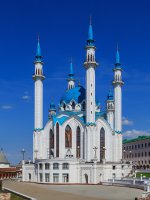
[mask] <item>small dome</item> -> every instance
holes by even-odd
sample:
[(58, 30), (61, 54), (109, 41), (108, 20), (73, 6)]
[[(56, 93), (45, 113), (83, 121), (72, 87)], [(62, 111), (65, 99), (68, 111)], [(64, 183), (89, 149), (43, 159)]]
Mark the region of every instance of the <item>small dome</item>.
[(60, 101), (60, 103), (64, 102), (67, 103), (71, 103), (69, 102), (73, 100), (77, 103), (81, 103), (84, 99), (85, 101), (85, 88), (81, 86), (76, 86), (78, 87), (75, 87), (66, 91), (66, 92), (63, 96)]

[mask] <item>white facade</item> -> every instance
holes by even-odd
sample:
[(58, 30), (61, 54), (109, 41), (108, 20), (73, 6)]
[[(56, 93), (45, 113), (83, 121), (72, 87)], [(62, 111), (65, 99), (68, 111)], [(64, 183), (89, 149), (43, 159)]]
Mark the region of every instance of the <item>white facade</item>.
[[(68, 88), (60, 101), (58, 114), (56, 110), (54, 103), (50, 103), (49, 115), (49, 119), (45, 126), (42, 126), (43, 114), (43, 84), (42, 82), (44, 78), (43, 73), (37, 74), (37, 69), (33, 77), (35, 82), (35, 130), (33, 134), (33, 156), (34, 164), (25, 164), (23, 167), (23, 181), (31, 181), (45, 183), (89, 183), (96, 184), (109, 179), (115, 178), (119, 179), (125, 176), (127, 176), (131, 169), (131, 166), (123, 163), (122, 160), (122, 141), (121, 126), (122, 112), (121, 87), (123, 83), (121, 79), (121, 70), (120, 63), (115, 64), (115, 78), (113, 82), (115, 99), (113, 99), (113, 95), (108, 95), (106, 103), (106, 112), (101, 112), (99, 103), (95, 99), (95, 70), (98, 65), (95, 59), (95, 51), (96, 49), (93, 37), (92, 27), (90, 24), (89, 31), (89, 35), (86, 48), (86, 59), (84, 63), (84, 66), (86, 70), (86, 91), (80, 84), (76, 87), (74, 75), (71, 62), (70, 72), (68, 78)], [(38, 46), (35, 64), (36, 69), (40, 66), (42, 70), (42, 61), (38, 43)]]

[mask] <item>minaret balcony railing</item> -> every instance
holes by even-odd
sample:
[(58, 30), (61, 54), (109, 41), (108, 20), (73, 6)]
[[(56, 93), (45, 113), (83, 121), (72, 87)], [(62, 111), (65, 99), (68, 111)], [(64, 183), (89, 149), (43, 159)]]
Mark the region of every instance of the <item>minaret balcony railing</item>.
[(39, 79), (44, 80), (45, 78), (45, 76), (44, 75), (40, 75), (34, 74), (32, 77), (33, 80), (35, 80)]
[(84, 64), (85, 69), (86, 68), (91, 67), (95, 67), (96, 68), (99, 64), (95, 61), (85, 61)]
[(124, 82), (121, 80), (116, 80), (118, 81), (114, 80), (112, 82), (113, 85), (122, 85), (120, 86), (124, 85)]

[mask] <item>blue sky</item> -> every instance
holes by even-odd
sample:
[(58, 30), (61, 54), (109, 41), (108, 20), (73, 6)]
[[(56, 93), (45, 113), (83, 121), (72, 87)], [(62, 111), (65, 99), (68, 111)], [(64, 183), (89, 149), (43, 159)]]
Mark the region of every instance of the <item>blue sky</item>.
[(88, 33), (89, 16), (92, 15), (93, 30), (97, 48), (96, 57), (100, 65), (96, 70), (96, 97), (101, 103), (103, 111), (105, 108), (105, 100), (108, 92), (111, 87), (111, 82), (113, 78), (113, 73), (112, 69), (115, 60), (116, 46), (118, 42), (123, 72), (123, 77), (125, 84), (123, 87), (123, 128), (125, 137), (135, 137), (139, 135), (150, 135), (150, 43), (150, 0), (94, 0), (91, 1), (87, 0), (28, 0), (24, 1), (14, 0), (6, 0), (1, 2), (0, 11), (0, 73), (0, 123), (1, 127), (0, 138), (0, 146), (4, 148), (9, 160), (13, 163), (17, 163), (21, 158), (21, 149), (25, 147), (27, 159), (32, 157), (32, 139), (34, 120), (33, 116), (34, 110), (34, 84), (31, 77), (34, 72), (34, 67), (33, 63), (36, 50), (37, 40), (37, 35), (40, 34), (40, 41), (44, 63), (44, 72), (46, 76), (44, 83), (44, 124), (48, 120), (48, 115), (49, 103), (53, 97), (57, 106), (59, 100), (67, 88), (67, 83), (66, 78), (69, 71), (70, 58), (72, 57), (74, 66), (75, 76), (81, 80), (81, 84), (85, 87), (85, 70), (83, 66), (83, 62), (85, 57), (85, 52), (84, 48)]

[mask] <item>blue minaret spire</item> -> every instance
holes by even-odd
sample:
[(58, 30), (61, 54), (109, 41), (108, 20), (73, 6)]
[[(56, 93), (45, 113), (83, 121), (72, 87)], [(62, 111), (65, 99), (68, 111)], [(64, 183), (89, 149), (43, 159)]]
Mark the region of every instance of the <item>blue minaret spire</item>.
[(117, 45), (116, 58), (115, 68), (116, 67), (120, 67), (121, 65), (120, 61), (120, 57), (118, 47), (118, 43)]
[(70, 68), (70, 73), (69, 71), (67, 82), (68, 80), (68, 89), (72, 89), (75, 85), (74, 71), (73, 68), (72, 58), (71, 57)]
[(87, 45), (90, 46), (94, 46), (94, 42), (93, 35), (92, 23), (91, 16), (90, 17), (90, 22), (89, 26), (88, 35)]
[(40, 44), (40, 43), (39, 39), (40, 41), (39, 36), (38, 34), (38, 41), (37, 45), (36, 54), (35, 58), (36, 62), (42, 62), (42, 58)]
[(111, 90), (109, 90), (109, 92), (107, 96), (107, 100), (113, 100), (113, 95)]

